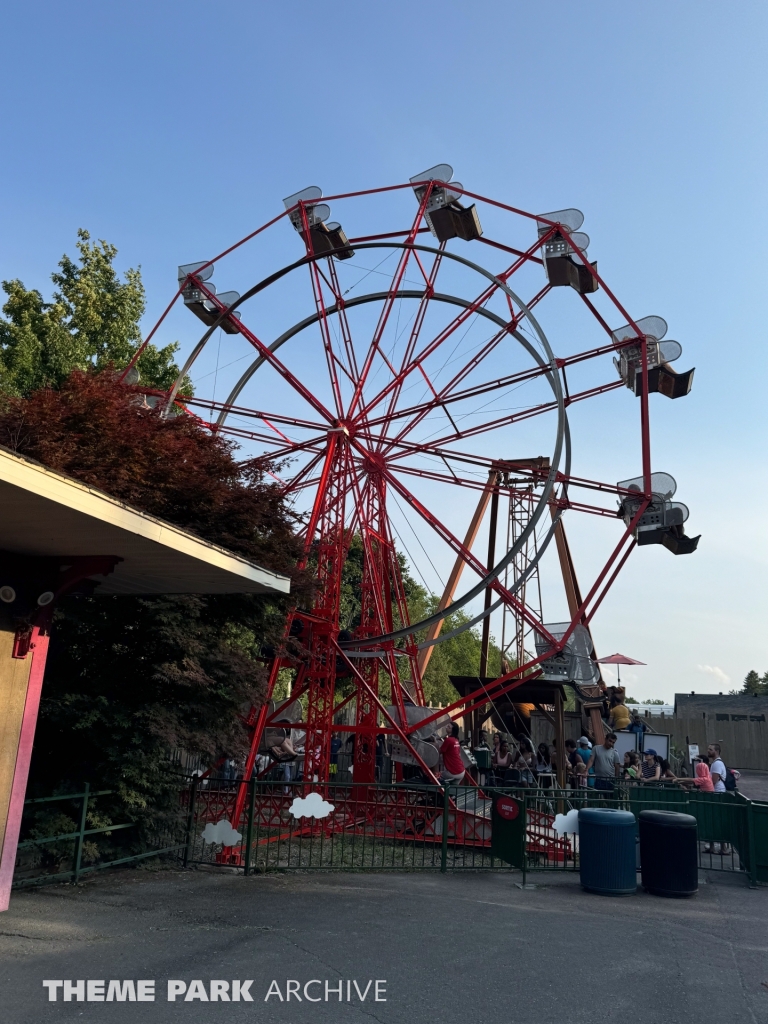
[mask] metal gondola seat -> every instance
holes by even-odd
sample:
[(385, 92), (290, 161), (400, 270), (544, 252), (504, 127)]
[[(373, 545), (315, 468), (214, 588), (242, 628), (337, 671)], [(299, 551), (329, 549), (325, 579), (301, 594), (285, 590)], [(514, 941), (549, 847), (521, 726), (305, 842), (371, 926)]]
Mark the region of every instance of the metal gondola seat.
[(563, 227), (569, 234), (570, 240), (559, 230), (546, 239), (542, 248), (543, 263), (549, 284), (553, 287), (570, 286), (580, 294), (589, 294), (597, 291), (599, 286), (597, 278), (592, 272), (597, 270), (597, 261), (586, 264), (577, 255), (577, 248), (585, 259), (590, 240), (587, 235), (578, 231), (584, 220), (582, 212), (574, 208), (541, 215), (537, 223), (538, 236), (542, 238), (551, 232), (553, 223)]
[[(233, 291), (218, 293), (215, 285), (210, 280), (215, 267), (207, 261), (178, 266), (178, 278), (180, 285), (192, 274), (198, 281), (187, 281), (182, 292), (182, 297), (185, 304), (206, 326), (212, 326), (226, 309), (239, 300), (240, 293)], [(239, 334), (239, 329), (235, 321), (241, 319), (241, 314), (234, 310), (221, 320), (219, 325), (224, 332), (230, 334)], [(205, 282), (207, 292), (198, 286)], [(216, 294), (216, 302), (209, 297)]]
[[(691, 553), (696, 550), (701, 535), (691, 538), (685, 534), (684, 525), (690, 515), (687, 506), (680, 502), (671, 501), (677, 486), (673, 476), (665, 473), (653, 473), (651, 477), (651, 500), (635, 524), (633, 531), (638, 546), (662, 544), (676, 555)], [(644, 503), (643, 477), (636, 477), (616, 484), (622, 494), (618, 515), (630, 527)]]
[(676, 371), (670, 364), (678, 359), (682, 353), (681, 343), (670, 339), (664, 340), (667, 330), (667, 323), (661, 316), (648, 316), (637, 321), (635, 325), (627, 324), (612, 332), (613, 343), (621, 346), (618, 356), (614, 358), (614, 365), (625, 384), (638, 398), (643, 392), (642, 352), (641, 335), (645, 342), (649, 393), (659, 393), (671, 399), (683, 397), (691, 392), (695, 368), (682, 372)]
[[(588, 630), (582, 625), (577, 625), (570, 634), (564, 646), (559, 652), (554, 649), (549, 639), (537, 632), (535, 636), (536, 651), (539, 658), (553, 652), (540, 663), (541, 677), (544, 681), (572, 683), (583, 685), (595, 685), (599, 679), (599, 670), (593, 658), (593, 644)], [(561, 641), (570, 628), (570, 623), (545, 624), (545, 628), (554, 641)]]

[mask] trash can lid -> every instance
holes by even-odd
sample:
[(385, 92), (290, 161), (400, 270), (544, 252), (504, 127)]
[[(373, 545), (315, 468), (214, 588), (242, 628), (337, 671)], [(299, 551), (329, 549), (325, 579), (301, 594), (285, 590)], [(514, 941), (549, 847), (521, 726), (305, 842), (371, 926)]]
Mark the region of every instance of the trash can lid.
[(697, 819), (692, 815), (680, 812), (664, 810), (649, 810), (640, 811), (639, 818), (639, 822), (651, 822), (655, 824), (671, 827), (680, 828), (691, 828), (695, 829), (697, 826)]
[(580, 809), (578, 815), (579, 824), (585, 823), (605, 825), (617, 827), (635, 826), (635, 817), (632, 812), (613, 808), (588, 807)]

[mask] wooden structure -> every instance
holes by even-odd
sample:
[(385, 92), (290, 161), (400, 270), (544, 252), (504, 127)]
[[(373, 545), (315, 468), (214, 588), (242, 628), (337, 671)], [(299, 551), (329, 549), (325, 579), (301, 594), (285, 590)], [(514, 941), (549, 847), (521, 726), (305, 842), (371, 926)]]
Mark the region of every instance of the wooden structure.
[[(520, 728), (519, 720), (521, 716), (519, 705), (531, 705), (547, 719), (553, 727), (557, 757), (557, 770), (558, 784), (563, 788), (566, 782), (564, 708), (566, 698), (563, 686), (559, 683), (549, 682), (536, 678), (522, 683), (511, 692), (491, 702), (485, 707), (472, 712), (472, 721), (468, 724), (465, 718), (465, 728), (475, 737), (484, 721), (490, 717), (499, 731), (515, 734), (523, 731), (530, 735), (529, 727)], [(451, 682), (462, 697), (482, 686), (491, 687), (495, 682), (495, 678), (472, 676), (450, 676)]]

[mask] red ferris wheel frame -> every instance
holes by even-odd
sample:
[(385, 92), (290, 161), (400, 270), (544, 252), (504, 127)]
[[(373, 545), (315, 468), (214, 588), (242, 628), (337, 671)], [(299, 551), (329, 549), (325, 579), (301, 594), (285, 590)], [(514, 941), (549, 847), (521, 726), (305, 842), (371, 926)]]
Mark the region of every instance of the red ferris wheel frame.
[[(194, 352), (200, 352), (219, 325), (241, 335), (253, 348), (259, 365), (270, 365), (314, 413), (315, 419), (199, 397), (180, 398), (177, 384), (164, 399), (196, 415), (212, 429), (269, 446), (270, 464), (301, 454), (306, 460), (291, 480), (279, 482), (286, 494), (314, 493), (304, 532), (304, 559), (317, 561), (317, 595), (310, 610), (292, 609), (286, 625), (286, 642), (270, 665), (267, 702), (247, 716), (253, 737), (243, 776), (250, 779), (264, 732), (280, 719), (269, 703), (282, 667), (297, 671), (291, 699), (306, 696), (306, 720), (293, 725), (306, 731), (304, 779), (309, 783), (328, 780), (332, 731), (355, 733), (354, 781), (374, 782), (376, 735), (398, 736), (428, 778), (436, 779), (412, 742), (412, 733), (443, 716), (463, 717), (534, 677), (542, 659), (562, 650), (578, 625), (588, 626), (635, 545), (634, 530), (652, 500), (647, 337), (605, 284), (565, 224), (534, 215), (450, 184), (453, 192), (545, 226), (534, 244), (524, 251), (487, 237), (477, 239), (490, 250), (513, 258), (495, 275), (445, 249), (423, 244), (430, 196), (450, 183), (433, 178), (423, 181), (416, 215), (408, 229), (344, 239), (346, 247), (399, 250), (397, 268), (386, 291), (375, 294), (383, 309), (363, 359), (358, 361), (347, 316), (356, 300), (344, 300), (335, 262), (346, 251), (343, 244), (317, 252), (311, 219), (316, 200), (298, 202), (183, 278), (175, 296), (131, 362), (133, 366), (185, 289), (196, 288), (215, 315)], [(639, 396), (642, 489), (632, 517), (563, 634), (556, 639), (499, 578), (506, 562), (486, 566), (402, 481), (408, 474), (455, 487), (483, 489), (471, 472), (496, 470), (543, 489), (541, 507), (551, 511), (556, 522), (566, 509), (616, 519), (616, 509), (597, 503), (600, 495), (623, 499), (629, 493), (616, 485), (570, 475), (570, 462), (545, 468), (496, 459), (454, 446), (482, 433), (551, 411), (563, 418), (569, 406), (623, 386), (623, 380), (612, 380), (575, 394), (568, 391), (567, 368), (630, 346), (638, 347), (642, 386)], [(551, 643), (551, 649), (413, 725), (409, 723), (406, 704), (424, 704), (416, 634), (487, 589)], [(579, 296), (608, 336), (607, 344), (557, 359), (542, 336), (548, 356), (529, 369), (461, 388), (461, 384), (503, 338), (514, 336), (522, 319), (536, 325), (532, 311), (552, 288), (548, 283), (524, 303), (508, 285), (524, 266), (541, 263), (545, 244), (561, 237), (632, 331), (620, 342), (586, 293)], [(320, 328), (333, 402), (323, 402), (276, 353), (277, 344), (268, 345), (234, 314), (247, 300), (303, 265), (310, 274), (315, 305), (314, 321)], [(469, 595), (421, 622), (411, 623), (386, 499), (397, 494), (480, 579)], [(304, 255), (227, 305), (206, 282), (205, 270), (291, 214), (305, 245)], [(553, 389), (553, 400), (464, 430), (458, 428), (428, 441), (412, 442), (407, 435), (433, 410), (536, 379), (545, 378)], [(490, 295), (505, 293), (510, 313), (486, 347), (437, 390), (424, 368), (425, 361), (473, 315), (483, 315)], [(401, 367), (389, 364), (390, 379), (372, 395), (366, 391), (375, 361), (387, 361), (380, 343), (396, 300), (406, 295), (419, 305)], [(339, 640), (339, 609), (342, 568), (354, 533), (362, 539), (361, 621), (352, 640)], [(486, 286), (469, 302), (436, 291), (438, 273), (445, 258), (461, 261), (485, 274)], [(430, 303), (448, 300), (462, 309), (439, 335), (422, 344), (420, 333)], [(427, 402), (398, 406), (406, 378), (418, 372), (432, 392)], [(412, 182), (325, 197), (324, 203), (415, 188)], [(448, 472), (408, 466), (407, 457), (426, 451), (443, 459)], [(340, 704), (334, 697), (339, 666), (355, 687)], [(334, 714), (354, 699), (355, 725), (334, 726)], [(403, 288), (406, 268), (413, 265), (424, 281), (419, 292)], [(230, 413), (259, 420), (267, 432), (226, 423)], [(334, 316), (340, 326), (342, 345), (335, 348), (328, 322)], [(379, 683), (386, 676), (392, 705), (383, 702)], [(288, 428), (305, 432), (298, 442), (285, 433)], [(587, 499), (576, 501), (571, 491), (587, 491)], [(342, 382), (352, 391), (347, 401), (342, 394)]]

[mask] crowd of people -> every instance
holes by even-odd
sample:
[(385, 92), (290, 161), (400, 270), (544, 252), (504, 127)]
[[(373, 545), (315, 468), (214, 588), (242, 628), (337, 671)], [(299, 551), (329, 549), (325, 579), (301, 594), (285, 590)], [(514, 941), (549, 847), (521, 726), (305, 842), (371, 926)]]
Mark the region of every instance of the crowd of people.
[[(516, 738), (494, 731), (489, 745), (487, 732), (481, 731), (479, 743), (470, 750), (469, 740), (462, 740), (459, 725), (453, 722), (445, 738), (432, 737), (439, 754), (439, 765), (434, 771), (445, 785), (469, 784), (468, 770), (482, 786), (558, 788), (560, 778), (564, 778), (566, 787), (574, 790), (585, 789), (612, 792), (618, 782), (629, 784), (667, 783), (706, 793), (723, 793), (735, 787), (739, 774), (726, 767), (719, 745), (714, 743), (693, 763), (693, 776), (676, 776), (668, 760), (649, 745), (642, 751), (630, 750), (621, 755), (616, 751), (617, 734), (608, 731), (602, 743), (593, 744), (586, 735), (565, 741), (562, 759), (559, 763), (556, 741), (539, 743), (535, 750), (528, 737)], [(304, 747), (291, 744), (290, 731), (282, 742), (257, 758), (253, 773), (255, 777), (262, 776), (269, 767), (276, 768), (284, 785), (303, 780)], [(330, 755), (332, 776), (338, 776), (344, 758), (343, 780), (350, 781), (354, 756), (354, 736), (347, 736), (344, 743), (337, 733), (332, 739)], [(392, 767), (386, 759), (387, 746), (383, 735), (378, 735), (376, 745), (376, 780), (384, 782), (392, 781)], [(234, 762), (226, 762), (222, 770), (223, 778), (241, 777)], [(408, 778), (419, 776), (419, 769), (404, 766)]]
[[(556, 788), (562, 779), (568, 788), (612, 791), (619, 780), (629, 784), (668, 783), (696, 789), (702, 792), (718, 793), (734, 787), (738, 775), (725, 767), (718, 744), (710, 744), (706, 754), (695, 763), (693, 777), (677, 777), (669, 762), (653, 748), (646, 723), (626, 706), (623, 687), (609, 687), (605, 693), (603, 714), (606, 733), (602, 743), (593, 743), (588, 736), (566, 740), (560, 757), (555, 743), (540, 742), (535, 750), (529, 737), (515, 738), (495, 731), (489, 745), (487, 732), (481, 731), (478, 745), (471, 749), (468, 740), (462, 741), (459, 725), (454, 722), (442, 739), (435, 735), (428, 739), (438, 748), (439, 766), (435, 770), (442, 782), (454, 785), (469, 781), (465, 777), (468, 770), (484, 785)], [(261, 775), (271, 765), (277, 767), (286, 783), (302, 779), (304, 746), (292, 744), (290, 729), (286, 729), (284, 739), (258, 758), (254, 774)], [(340, 734), (333, 734), (330, 752), (331, 774), (338, 776), (344, 756), (345, 775), (352, 772), (355, 737), (349, 734), (342, 742)], [(384, 736), (379, 734), (376, 741), (376, 781), (392, 781), (383, 777), (391, 773), (391, 765), (385, 770), (387, 746)], [(618, 729), (638, 734), (643, 751), (632, 750), (620, 755), (616, 749)]]
[[(710, 744), (706, 753), (695, 762), (693, 777), (675, 775), (669, 761), (649, 745), (642, 751), (628, 751), (621, 756), (616, 749), (617, 734), (609, 731), (601, 744), (593, 744), (587, 736), (565, 741), (562, 767), (567, 786), (574, 789), (585, 788), (612, 791), (617, 781), (640, 784), (662, 782), (696, 789), (702, 792), (719, 793), (733, 787), (738, 774), (726, 769), (719, 744)], [(483, 781), (490, 785), (503, 785), (553, 787), (557, 785), (558, 773), (557, 745), (540, 742), (535, 752), (529, 738), (512, 739), (495, 732), (489, 748), (486, 732), (482, 732), (479, 744), (473, 749), (476, 756), (483, 750), (490, 751), (490, 770), (484, 773)], [(450, 735), (444, 740), (440, 750), (443, 769), (440, 777), (443, 782), (457, 784), (462, 780), (467, 769), (467, 744), (463, 758), (458, 726), (454, 723)]]

